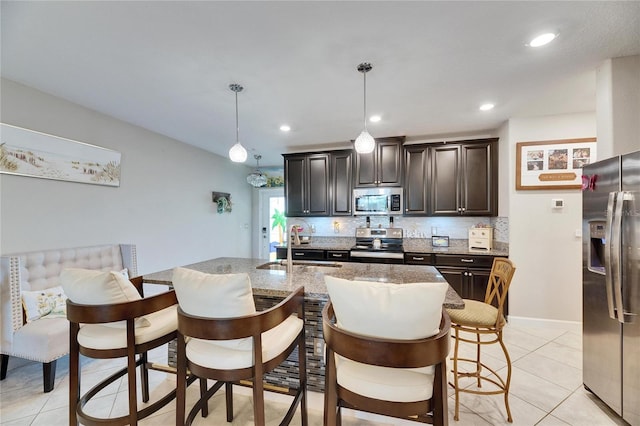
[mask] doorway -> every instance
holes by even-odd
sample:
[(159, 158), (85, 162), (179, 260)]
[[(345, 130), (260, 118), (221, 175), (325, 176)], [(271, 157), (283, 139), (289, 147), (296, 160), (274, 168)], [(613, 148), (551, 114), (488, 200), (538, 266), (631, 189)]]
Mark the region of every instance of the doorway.
[(259, 198), (259, 230), (258, 237), (259, 257), (262, 259), (276, 260), (276, 246), (284, 244), (286, 233), (285, 201), (284, 196), (284, 189), (281, 187), (277, 188), (260, 189)]

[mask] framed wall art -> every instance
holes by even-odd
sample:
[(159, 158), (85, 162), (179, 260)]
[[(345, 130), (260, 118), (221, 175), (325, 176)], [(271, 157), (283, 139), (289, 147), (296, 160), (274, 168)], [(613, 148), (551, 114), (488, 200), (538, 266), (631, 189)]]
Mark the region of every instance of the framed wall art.
[(5, 124), (0, 122), (0, 173), (41, 178), (85, 183), (118, 187), (120, 185), (121, 153), (116, 151), (85, 143)]
[(516, 144), (516, 190), (575, 189), (580, 189), (582, 184), (582, 167), (596, 160), (596, 138), (584, 138), (580, 139), (552, 140), (547, 141), (521, 142)]

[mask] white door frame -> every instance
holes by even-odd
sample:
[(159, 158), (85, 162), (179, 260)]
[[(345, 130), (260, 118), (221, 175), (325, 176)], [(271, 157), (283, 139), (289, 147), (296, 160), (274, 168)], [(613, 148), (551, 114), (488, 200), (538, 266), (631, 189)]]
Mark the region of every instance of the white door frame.
[(269, 234), (270, 230), (269, 204), (268, 203), (270, 197), (284, 197), (284, 187), (276, 187), (274, 188), (263, 188), (259, 189), (258, 218), (258, 225), (256, 245), (258, 248), (258, 257), (262, 259), (269, 259), (269, 239), (264, 237), (262, 230), (263, 228), (267, 228), (267, 235)]

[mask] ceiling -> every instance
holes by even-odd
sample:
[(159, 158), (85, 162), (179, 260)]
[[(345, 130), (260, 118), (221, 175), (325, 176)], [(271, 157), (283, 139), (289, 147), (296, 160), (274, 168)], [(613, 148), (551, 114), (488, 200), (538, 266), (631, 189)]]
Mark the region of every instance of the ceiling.
[[(595, 69), (608, 58), (640, 54), (640, 1), (558, 1), (554, 2), (478, 1), (340, 1), (248, 1), (45, 2), (1, 1), (2, 77), (30, 86), (100, 112), (226, 157), (229, 148), (235, 143), (235, 96), (228, 86), (235, 82), (245, 87), (238, 96), (240, 142), (250, 151), (246, 165), (253, 166), (253, 154), (263, 155), (262, 165), (282, 165), (281, 153), (347, 147), (363, 127), (363, 76), (355, 69), (361, 61), (372, 62), (373, 70), (367, 74), (367, 112), (381, 115), (382, 121), (367, 125), (373, 137), (405, 135), (410, 141), (489, 133), (510, 118), (589, 111), (595, 111)], [(545, 48), (533, 48), (526, 45), (533, 36), (550, 31), (560, 36)], [(497, 106), (489, 112), (478, 111), (480, 103), (491, 102)], [(291, 132), (280, 132), (279, 125), (290, 124)]]

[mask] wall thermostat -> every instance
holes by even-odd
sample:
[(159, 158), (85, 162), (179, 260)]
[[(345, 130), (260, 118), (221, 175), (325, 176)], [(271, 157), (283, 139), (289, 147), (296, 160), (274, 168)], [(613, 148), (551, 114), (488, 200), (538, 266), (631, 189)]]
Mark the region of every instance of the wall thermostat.
[(552, 199), (552, 208), (556, 209), (560, 209), (564, 207), (564, 200), (562, 199)]

